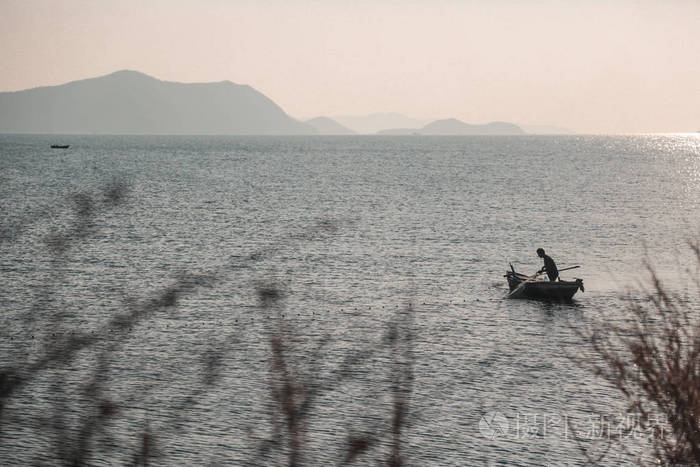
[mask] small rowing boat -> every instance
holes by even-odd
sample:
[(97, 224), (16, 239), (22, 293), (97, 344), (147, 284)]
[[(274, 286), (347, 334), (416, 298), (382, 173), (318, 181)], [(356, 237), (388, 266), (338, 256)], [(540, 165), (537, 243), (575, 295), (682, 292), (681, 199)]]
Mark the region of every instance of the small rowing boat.
[(50, 146), (52, 147), (50, 148), (55, 149), (67, 149), (71, 146), (69, 145), (62, 145), (54, 144)]
[[(565, 302), (573, 300), (571, 299), (579, 289), (584, 292), (583, 279), (575, 279), (572, 281), (550, 281), (542, 279), (538, 275), (532, 276), (517, 273), (511, 264), (511, 270), (506, 272), (505, 276), (508, 281), (510, 291), (507, 298), (523, 298), (536, 299), (550, 301), (561, 301)], [(564, 268), (561, 271), (574, 268)]]

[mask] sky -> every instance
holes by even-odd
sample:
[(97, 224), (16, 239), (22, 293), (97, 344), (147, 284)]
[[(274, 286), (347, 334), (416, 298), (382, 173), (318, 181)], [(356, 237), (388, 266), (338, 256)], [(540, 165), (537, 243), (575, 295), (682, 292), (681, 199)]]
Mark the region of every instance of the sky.
[(0, 91), (12, 91), (104, 75), (124, 68), (140, 71), (162, 80), (184, 82), (230, 81), (255, 87), (296, 118), (395, 112), (417, 118), (455, 118), (475, 124), (498, 120), (530, 125), (557, 125), (582, 133), (692, 132), (700, 130), (700, 0), (631, 1), (619, 0), (412, 0), (326, 0), (322, 1), (282, 0), (0, 0)]

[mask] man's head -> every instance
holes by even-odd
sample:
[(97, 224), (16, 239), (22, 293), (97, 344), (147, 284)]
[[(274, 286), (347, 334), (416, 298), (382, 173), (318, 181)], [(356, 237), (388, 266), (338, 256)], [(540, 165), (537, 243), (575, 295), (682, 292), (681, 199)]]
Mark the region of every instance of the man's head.
[(538, 256), (539, 257), (541, 258), (545, 256), (545, 252), (544, 249), (540, 248), (539, 247), (536, 251)]

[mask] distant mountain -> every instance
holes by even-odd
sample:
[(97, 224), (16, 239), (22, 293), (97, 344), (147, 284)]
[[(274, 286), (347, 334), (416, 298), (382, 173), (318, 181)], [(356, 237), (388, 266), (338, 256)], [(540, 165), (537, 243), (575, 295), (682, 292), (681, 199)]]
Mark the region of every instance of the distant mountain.
[(0, 133), (139, 134), (315, 134), (314, 128), (290, 117), (273, 101), (249, 86), (235, 84), (229, 81), (191, 84), (161, 81), (139, 72), (124, 70), (101, 77), (71, 82), (63, 85), (0, 93)]
[(377, 132), (377, 134), (382, 135), (417, 135), (421, 134), (422, 128), (395, 128), (393, 129), (388, 129)]
[(520, 127), (514, 124), (505, 122), (493, 122), (482, 125), (474, 125), (468, 124), (456, 119), (452, 118), (450, 119), (436, 120), (420, 128), (415, 128), (411, 129), (407, 128), (384, 130), (379, 132), (379, 134), (390, 135), (404, 135), (409, 134), (432, 135), (521, 135), (526, 133)]
[(501, 122), (493, 122), (483, 125), (474, 125), (468, 124), (456, 119), (452, 118), (451, 119), (437, 120), (423, 127), (419, 133), (429, 135), (511, 135), (524, 134), (524, 131), (519, 127), (511, 123)]
[(315, 128), (320, 135), (347, 135), (356, 134), (356, 133), (332, 119), (327, 117), (318, 117), (306, 121), (307, 124)]
[(555, 126), (547, 125), (520, 125), (528, 134), (551, 135), (558, 135), (575, 134), (574, 131), (567, 128)]
[(419, 128), (432, 121), (428, 119), (417, 119), (409, 117), (396, 113), (377, 113), (364, 116), (337, 116), (333, 117), (334, 120), (360, 134), (375, 134), (383, 130), (398, 128)]

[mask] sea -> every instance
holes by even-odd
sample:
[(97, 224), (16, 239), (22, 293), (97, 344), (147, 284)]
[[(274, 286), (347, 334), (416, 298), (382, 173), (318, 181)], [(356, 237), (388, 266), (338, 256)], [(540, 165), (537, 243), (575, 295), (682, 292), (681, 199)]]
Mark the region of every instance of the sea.
[[(130, 464), (147, 458), (152, 465), (377, 465), (400, 457), (404, 465), (583, 465), (605, 453), (599, 464), (617, 465), (648, 459), (650, 432), (627, 413), (625, 398), (586, 363), (597, 359), (586, 337), (592, 330), (628, 322), (631, 307), (644, 304), (653, 274), (690, 307), (698, 307), (697, 261), (689, 246), (700, 236), (700, 133), (608, 136), (296, 136), (281, 137), (0, 135), (0, 364), (4, 397), (0, 401), (0, 462), (4, 465), (54, 465), (77, 459), (88, 465)], [(532, 274), (542, 266), (535, 249), (543, 248), (557, 263), (564, 279), (583, 278), (585, 289), (566, 304), (507, 299), (506, 270)], [(50, 144), (70, 144), (69, 149), (51, 149)]]

